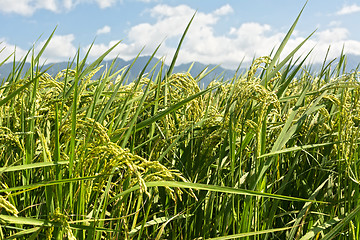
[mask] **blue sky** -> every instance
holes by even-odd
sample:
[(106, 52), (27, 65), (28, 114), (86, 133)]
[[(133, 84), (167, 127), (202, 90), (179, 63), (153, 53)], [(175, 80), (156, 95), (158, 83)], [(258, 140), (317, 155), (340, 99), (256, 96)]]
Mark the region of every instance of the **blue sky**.
[[(149, 55), (154, 51), (158, 44), (162, 43), (157, 56), (164, 57), (165, 61), (170, 61), (183, 31), (194, 12), (198, 11), (180, 53), (178, 63), (198, 61), (208, 64), (219, 64), (227, 68), (236, 68), (243, 58), (247, 64), (256, 56), (268, 55), (273, 47), (278, 46), (306, 1), (301, 0), (166, 0), (20, 0), (0, 0), (0, 19), (2, 26), (0, 33), (0, 49), (5, 48), (0, 54), (0, 61), (12, 53), (16, 47), (16, 55), (19, 60), (35, 43), (35, 50), (39, 49), (52, 31), (57, 27), (55, 34), (42, 59), (51, 62), (67, 61), (73, 57), (79, 47), (84, 53), (95, 39), (95, 43), (90, 53), (90, 58), (95, 59), (115, 43), (122, 40), (119, 46), (107, 58), (119, 57), (128, 60), (132, 58), (145, 46), (143, 55)], [(330, 58), (336, 58), (344, 45), (347, 53), (360, 55), (360, 32), (358, 28), (360, 17), (360, 1), (348, 0), (309, 0), (296, 29), (283, 54), (287, 54), (312, 32), (317, 31), (298, 54), (304, 54), (314, 47), (310, 62), (322, 62), (327, 49), (331, 45)]]

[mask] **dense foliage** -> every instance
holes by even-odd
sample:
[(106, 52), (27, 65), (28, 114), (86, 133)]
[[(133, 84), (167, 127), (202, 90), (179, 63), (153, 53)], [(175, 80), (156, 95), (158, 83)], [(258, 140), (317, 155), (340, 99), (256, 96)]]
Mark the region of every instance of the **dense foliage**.
[(360, 170), (359, 166), (360, 114), (360, 85), (357, 70), (345, 73), (346, 57), (341, 54), (336, 65), (325, 63), (317, 74), (304, 66), (305, 59), (292, 60), (295, 50), (280, 63), (279, 56), (296, 24), (298, 18), (274, 56), (256, 59), (246, 73), (236, 75), (230, 80), (216, 79), (204, 89), (199, 88), (199, 81), (206, 74), (205, 70), (194, 78), (188, 73), (172, 73), (178, 51), (166, 75), (143, 71), (133, 82), (126, 84), (129, 67), (114, 72), (115, 66), (110, 66), (100, 79), (92, 79), (103, 59), (111, 49), (90, 65), (85, 65), (86, 57), (80, 62), (79, 53), (69, 67), (55, 76), (50, 76), (39, 66), (39, 59), (44, 49), (31, 58), (32, 67), (24, 73), (23, 68), (26, 59), (14, 66), (14, 71), (3, 83), (0, 89), (0, 193), (0, 237), (10, 239), (234, 239), (360, 239)]

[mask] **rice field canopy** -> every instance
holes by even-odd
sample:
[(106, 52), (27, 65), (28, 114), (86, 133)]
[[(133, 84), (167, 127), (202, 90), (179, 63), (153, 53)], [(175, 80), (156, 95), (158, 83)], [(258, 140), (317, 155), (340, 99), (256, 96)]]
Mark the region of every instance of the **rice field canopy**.
[[(229, 79), (216, 78), (207, 86), (201, 87), (200, 80), (211, 71), (206, 69), (194, 77), (189, 72), (172, 72), (183, 41), (193, 19), (186, 28), (169, 68), (162, 62), (157, 63), (161, 71), (149, 65), (157, 51), (158, 47), (137, 77), (130, 79), (129, 72), (140, 53), (131, 65), (121, 69), (116, 69), (115, 60), (99, 77), (95, 74), (104, 69), (103, 60), (115, 45), (93, 62), (86, 65), (88, 52), (82, 60), (79, 51), (66, 69), (52, 76), (39, 63), (42, 54), (51, 40), (53, 33), (37, 56), (31, 49), (22, 61), (13, 65), (13, 70), (0, 87), (0, 239), (255, 239), (360, 239), (360, 170), (359, 166), (360, 118), (360, 87), (358, 70), (345, 72), (346, 56), (342, 54), (328, 65), (326, 60), (318, 72), (310, 71), (311, 67), (305, 65), (307, 56), (294, 60), (294, 55), (306, 40), (281, 60), (280, 56), (299, 19), (300, 13), (280, 46), (273, 54), (255, 59), (245, 73), (237, 73)], [(30, 70), (23, 70), (27, 59), (31, 62)]]

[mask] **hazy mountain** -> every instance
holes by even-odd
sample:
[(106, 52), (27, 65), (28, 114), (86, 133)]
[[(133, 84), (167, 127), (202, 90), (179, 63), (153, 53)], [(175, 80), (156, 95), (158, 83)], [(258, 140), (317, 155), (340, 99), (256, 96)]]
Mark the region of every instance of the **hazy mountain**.
[[(230, 78), (234, 76), (235, 72), (234, 70), (226, 69), (219, 66), (214, 70), (200, 82), (200, 86), (207, 86), (212, 80), (223, 77), (225, 80)], [(128, 80), (132, 81), (136, 79), (145, 66), (149, 59), (149, 56), (144, 56), (138, 58), (133, 65), (130, 71), (129, 70)], [(67, 68), (69, 63), (67, 62), (59, 62), (61, 63), (47, 64), (42, 67), (42, 70), (48, 69), (47, 71), (50, 75), (54, 76), (60, 71)], [(197, 62), (195, 62), (190, 72), (194, 78), (206, 68), (208, 72), (217, 65), (207, 65)], [(347, 57), (347, 62), (346, 71), (350, 71), (354, 69), (359, 65), (360, 61), (360, 56), (348, 54)], [(7, 63), (0, 66), (0, 80), (7, 78), (13, 69), (13, 63)], [(157, 58), (153, 58), (150, 63), (146, 68), (144, 73), (149, 73), (156, 64), (154, 74), (156, 75), (160, 71), (162, 62)], [(119, 58), (115, 60), (114, 69), (119, 70), (127, 66), (129, 66), (133, 63), (134, 59), (127, 61)], [(182, 64), (174, 67), (173, 73), (187, 72), (192, 63), (188, 63), (186, 64)], [(108, 61), (104, 61), (100, 64), (104, 67), (94, 76), (94, 79), (99, 78), (103, 72), (111, 66), (113, 60)], [(320, 71), (322, 64), (314, 64), (310, 66), (312, 72), (316, 72)], [(164, 64), (163, 69), (162, 76), (169, 69), (168, 65)], [(29, 63), (25, 63), (23, 72), (25, 72), (29, 69), (30, 65)], [(244, 71), (246, 69), (240, 69), (240, 73)], [(333, 62), (336, 63), (337, 59)], [(76, 66), (72, 66), (73, 69)]]
[[(220, 67), (218, 67), (202, 80), (200, 84), (205, 86), (214, 79), (222, 76), (226, 79), (231, 77), (234, 75), (235, 71), (227, 69)], [(148, 56), (144, 56), (138, 58), (134, 63), (128, 74), (128, 80), (132, 81), (137, 78), (140, 73), (143, 69), (148, 61), (150, 57)], [(60, 71), (67, 68), (69, 63), (67, 62), (59, 62), (61, 63), (47, 64), (42, 66), (42, 70), (48, 69), (47, 71), (50, 75), (54, 76)], [(146, 69), (144, 73), (148, 73), (155, 67), (154, 75), (158, 74), (161, 68), (161, 62), (158, 58), (153, 58), (150, 62)], [(7, 63), (0, 66), (0, 79), (7, 78), (13, 69), (13, 63)], [(114, 64), (113, 71), (121, 69), (132, 64), (134, 59), (127, 61), (120, 59), (116, 59)], [(190, 72), (193, 77), (197, 76), (200, 73), (208, 66), (201, 63), (195, 62)], [(113, 60), (104, 61), (100, 64), (104, 66), (94, 77), (94, 79), (99, 78), (106, 69), (110, 68)], [(188, 70), (191, 64), (191, 63), (186, 64), (182, 64), (174, 67), (173, 73), (177, 73), (189, 71)], [(163, 69), (162, 76), (169, 69), (168, 65), (164, 64)], [(31, 64), (26, 63), (22, 72), (26, 72), (29, 68)], [(207, 72), (216, 66), (217, 65), (209, 65)], [(75, 66), (70, 67), (74, 68)]]
[[(225, 79), (232, 77), (236, 73), (233, 70), (227, 69), (221, 67), (217, 67), (207, 76), (201, 81), (201, 84), (208, 85), (209, 82), (223, 75)], [(144, 57), (139, 57), (134, 64), (131, 69), (129, 75), (129, 79), (130, 81), (138, 77), (141, 72), (150, 58), (146, 56)], [(191, 69), (190, 73), (194, 78), (206, 68), (208, 72), (217, 65), (207, 65), (197, 62), (196, 61)], [(161, 68), (162, 63), (158, 58), (153, 58), (143, 73), (149, 73), (155, 66), (154, 75), (155, 76), (158, 74)], [(190, 67), (192, 63), (188, 63), (186, 64), (182, 64), (174, 67), (173, 73), (187, 72)], [(115, 64), (116, 69), (120, 69), (125, 66), (129, 66), (133, 63), (134, 59), (127, 61), (121, 60), (123, 59), (118, 59)], [(162, 77), (170, 67), (165, 63), (162, 69)], [(110, 68), (112, 61), (104, 61), (102, 64)], [(103, 72), (101, 71), (97, 76), (98, 76)]]

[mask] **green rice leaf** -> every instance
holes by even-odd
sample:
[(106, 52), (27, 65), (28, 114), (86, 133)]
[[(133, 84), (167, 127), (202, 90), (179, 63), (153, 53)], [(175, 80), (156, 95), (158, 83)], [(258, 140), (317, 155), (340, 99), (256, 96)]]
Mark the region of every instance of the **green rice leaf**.
[(283, 228), (279, 228), (273, 229), (263, 230), (252, 232), (237, 234), (226, 236), (219, 237), (213, 238), (208, 238), (208, 240), (221, 240), (236, 239), (246, 237), (254, 236), (264, 234), (272, 233), (281, 231), (285, 231), (290, 229), (293, 227), (285, 227)]
[(330, 220), (318, 225), (316, 225), (311, 229), (304, 235), (299, 239), (302, 240), (308, 240), (313, 238), (320, 232), (322, 232), (327, 229), (340, 222), (342, 220), (338, 218), (334, 218)]
[(11, 172), (17, 171), (34, 169), (39, 168), (55, 166), (64, 165), (66, 165), (70, 162), (66, 161), (60, 161), (58, 162), (42, 162), (27, 164), (20, 165), (14, 166), (4, 167), (0, 168), (0, 173)]
[(18, 217), (6, 215), (0, 215), (0, 222), (4, 224), (17, 224), (24, 225), (41, 226), (45, 226), (49, 227), (54, 226), (52, 225), (54, 224), (47, 220), (31, 218), (29, 217)]
[[(153, 182), (147, 182), (144, 184), (148, 187), (165, 187), (186, 188), (196, 190), (203, 190), (222, 193), (241, 195), (250, 196), (264, 197), (271, 198), (288, 201), (312, 202), (317, 203), (325, 204), (327, 202), (299, 198), (280, 195), (259, 192), (250, 190), (234, 188), (222, 186), (211, 185), (207, 184), (195, 183), (186, 182), (168, 181), (155, 181)], [(140, 189), (140, 185), (135, 186), (130, 188), (122, 192), (114, 197), (112, 201), (118, 198)]]
[(40, 227), (36, 227), (32, 228), (24, 230), (17, 232), (17, 233), (5, 238), (5, 240), (12, 239), (17, 239), (26, 235), (39, 233), (40, 232), (42, 228)]
[(357, 206), (357, 207), (344, 218), (334, 227), (326, 234), (324, 236), (322, 239), (323, 240), (328, 240), (333, 239), (338, 235), (339, 235), (345, 226), (349, 224), (350, 221), (356, 217), (358, 217), (360, 213), (360, 205)]

